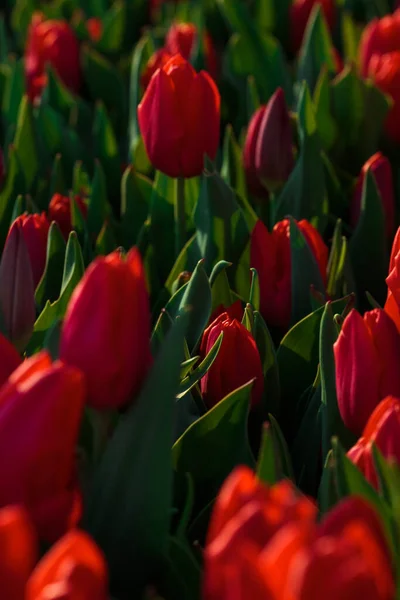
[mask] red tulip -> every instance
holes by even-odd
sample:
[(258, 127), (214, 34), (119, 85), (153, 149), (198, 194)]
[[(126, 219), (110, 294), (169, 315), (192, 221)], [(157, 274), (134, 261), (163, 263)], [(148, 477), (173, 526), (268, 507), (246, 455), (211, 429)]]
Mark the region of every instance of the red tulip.
[(99, 257), (92, 263), (75, 289), (68, 306), (62, 330), (60, 346), (60, 357), (67, 363), (80, 368), (85, 374), (88, 386), (88, 403), (97, 408), (117, 408), (127, 403), (138, 393), (151, 364), (150, 342), (150, 311), (144, 271), (141, 259), (137, 249), (132, 249), (124, 261), (116, 251), (105, 257)]
[[(197, 41), (197, 27), (192, 23), (173, 23), (168, 31), (165, 42), (165, 49), (172, 55), (179, 54), (187, 60), (190, 60), (194, 48)], [(217, 55), (211, 37), (206, 31), (203, 39), (206, 64), (206, 69), (213, 79), (217, 79)]]
[(76, 479), (75, 452), (85, 397), (85, 388), (83, 374), (77, 369), (58, 362), (52, 363), (49, 355), (44, 351), (22, 363), (11, 376), (8, 381), (0, 390), (0, 454), (12, 456), (12, 461), (2, 461), (0, 468), (0, 506), (22, 503), (28, 511), (42, 539), (53, 542), (69, 528), (75, 525), (80, 516), (80, 495)]
[(96, 17), (91, 17), (86, 22), (86, 27), (90, 38), (92, 42), (97, 42), (101, 39), (103, 32), (103, 24), (100, 18)]
[(154, 53), (150, 58), (147, 63), (144, 71), (141, 77), (141, 81), (142, 87), (146, 90), (151, 79), (154, 74), (159, 68), (163, 68), (168, 62), (172, 58), (172, 54), (165, 49), (166, 48), (161, 48)]
[(227, 313), (223, 313), (204, 331), (200, 348), (200, 354), (203, 359), (209, 352), (222, 331), (223, 337), (221, 346), (215, 360), (206, 374), (201, 380), (201, 389), (205, 403), (210, 408), (216, 404), (231, 392), (255, 378), (252, 390), (252, 406), (256, 406), (260, 401), (263, 393), (264, 379), (261, 359), (254, 339), (246, 328), (237, 319), (231, 319)]
[(294, 0), (290, 8), (290, 26), (291, 34), (290, 38), (293, 52), (296, 53), (300, 49), (307, 24), (313, 9), (315, 5), (320, 4), (329, 29), (332, 31), (334, 27), (336, 19), (336, 13), (335, 0)]
[[(257, 222), (251, 234), (250, 261), (252, 267), (256, 268), (259, 279), (261, 300), (260, 310), (267, 323), (278, 327), (287, 328), (290, 322), (291, 308), (291, 262), (290, 239), (290, 221), (286, 219), (277, 223), (270, 234), (261, 220)], [(318, 264), (323, 282), (326, 283), (326, 272), (328, 260), (328, 250), (317, 230), (307, 220), (301, 220), (297, 224), (305, 238)]]
[(203, 600), (229, 600), (233, 598), (259, 600), (320, 600), (322, 591), (327, 600), (352, 600), (362, 594), (370, 600), (393, 600), (395, 590), (390, 554), (379, 517), (365, 501), (356, 497), (347, 498), (334, 508), (319, 525), (315, 524), (316, 508), (307, 498), (298, 496), (290, 482), (282, 482), (270, 488), (259, 483), (247, 468), (239, 467), (225, 482), (216, 501), (211, 519), (204, 556)]
[(289, 113), (286, 103), (283, 90), (279, 87), (267, 104), (259, 108), (253, 116), (250, 122), (243, 151), (243, 159), (247, 182), (250, 192), (256, 196), (263, 197), (266, 189), (273, 192), (285, 183), (291, 172), (294, 165), (292, 131)]
[(393, 180), (391, 166), (389, 160), (380, 152), (376, 152), (363, 166), (355, 188), (350, 209), (350, 220), (353, 227), (356, 227), (361, 212), (362, 192), (365, 178), (369, 170), (371, 170), (375, 178), (377, 186), (381, 196), (385, 216), (386, 228), (386, 233), (388, 237), (392, 236), (395, 222), (395, 204)]
[(41, 14), (35, 13), (30, 24), (25, 52), (25, 72), (27, 92), (31, 101), (39, 97), (47, 82), (46, 64), (50, 64), (67, 87), (75, 93), (79, 91), (81, 80), (80, 56), (79, 41), (67, 22), (60, 20), (45, 20)]
[(338, 339), (334, 346), (336, 369), (336, 383), (338, 403), (342, 418), (346, 426), (357, 435), (361, 434), (370, 416), (375, 408), (384, 397), (389, 394), (400, 395), (400, 372), (398, 368), (396, 356), (400, 356), (400, 336), (394, 323), (382, 309), (376, 309), (365, 313), (363, 318), (354, 308), (345, 320)]
[(366, 478), (374, 487), (378, 488), (378, 482), (373, 455), (373, 444), (377, 447), (386, 459), (395, 461), (400, 464), (400, 400), (392, 396), (389, 396), (382, 400), (371, 415), (360, 439), (347, 454), (363, 473)]
[(22, 361), (20, 356), (15, 348), (4, 336), (0, 334), (0, 387), (4, 384), (13, 372), (20, 365)]
[(376, 54), (371, 57), (368, 74), (378, 88), (392, 98), (393, 104), (386, 118), (385, 125), (385, 131), (387, 136), (396, 143), (400, 144), (400, 50), (398, 51), (381, 55)]
[(28, 251), (32, 270), (34, 287), (36, 288), (44, 272), (46, 262), (47, 246), (47, 240), (50, 224), (44, 212), (40, 214), (30, 214), (26, 213), (16, 218), (13, 225), (18, 224), (22, 225), (22, 232)]
[(138, 107), (138, 120), (148, 156), (154, 167), (171, 177), (194, 177), (202, 173), (205, 154), (214, 161), (218, 147), (219, 137), (220, 95), (212, 78), (204, 70), (197, 74), (191, 65), (179, 55), (176, 55), (163, 67), (154, 74), (142, 100)]
[[(49, 204), (48, 211), (49, 220), (57, 223), (65, 239), (67, 240), (70, 232), (73, 229), (71, 221), (71, 201), (69, 197), (56, 193), (53, 196)], [(84, 201), (79, 195), (75, 195), (74, 199), (83, 216), (86, 220), (87, 214), (87, 207)]]
[(375, 55), (381, 56), (385, 54), (395, 52), (400, 50), (400, 10), (396, 10), (392, 15), (387, 15), (380, 19), (375, 18), (365, 27), (360, 41), (359, 50), (359, 59), (362, 77), (366, 77), (370, 75), (369, 71), (371, 59)]
[(74, 530), (65, 535), (41, 560), (33, 572), (27, 584), (25, 600), (107, 600), (109, 596), (107, 589), (107, 566), (102, 553), (93, 540), (84, 531)]
[(400, 309), (399, 311), (400, 303), (400, 227), (397, 231), (392, 247), (389, 270), (389, 274), (386, 280), (388, 287), (388, 294), (384, 309), (386, 313), (390, 316), (395, 323), (400, 333)]

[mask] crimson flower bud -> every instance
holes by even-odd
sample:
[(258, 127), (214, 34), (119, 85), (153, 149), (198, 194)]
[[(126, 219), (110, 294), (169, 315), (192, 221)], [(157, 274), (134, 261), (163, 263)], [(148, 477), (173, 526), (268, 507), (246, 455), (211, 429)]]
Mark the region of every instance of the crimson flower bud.
[(144, 270), (138, 250), (132, 249), (124, 261), (116, 251), (105, 257), (100, 257), (93, 261), (74, 291), (68, 306), (62, 329), (60, 345), (60, 358), (66, 362), (79, 368), (85, 374), (88, 387), (88, 403), (98, 409), (118, 408), (130, 401), (139, 391), (152, 361), (150, 350), (150, 310)]
[(216, 404), (231, 392), (255, 378), (252, 390), (252, 406), (259, 404), (263, 393), (264, 379), (261, 359), (254, 339), (249, 332), (238, 320), (230, 318), (228, 313), (223, 313), (204, 331), (200, 348), (200, 354), (203, 359), (209, 352), (219, 336), (223, 331), (223, 340), (216, 358), (206, 374), (201, 380), (201, 389), (205, 403), (209, 409)]
[[(45, 213), (43, 212), (40, 214), (31, 214), (25, 213), (16, 218), (13, 224), (17, 223), (19, 225), (27, 247), (32, 270), (34, 288), (36, 288), (43, 274), (45, 268), (47, 251), (47, 240), (50, 224)], [(11, 228), (9, 234), (11, 233)]]
[(361, 207), (363, 185), (367, 172), (371, 170), (375, 178), (378, 190), (379, 190), (385, 215), (386, 227), (386, 233), (388, 237), (392, 236), (395, 222), (395, 203), (393, 181), (391, 166), (389, 160), (380, 152), (376, 152), (363, 166), (357, 181), (350, 208), (350, 218), (352, 227), (356, 227), (360, 215)]
[(35, 13), (29, 26), (25, 54), (25, 72), (27, 92), (31, 102), (40, 96), (47, 82), (46, 64), (50, 64), (67, 87), (75, 93), (79, 91), (81, 80), (80, 51), (79, 42), (74, 32), (66, 21), (58, 20), (45, 20), (42, 14)]
[[(289, 325), (291, 314), (291, 260), (290, 237), (290, 221), (286, 219), (275, 224), (271, 234), (261, 221), (257, 222), (251, 234), (250, 257), (250, 265), (257, 270), (260, 288), (260, 311), (268, 324), (286, 329)], [(328, 261), (328, 249), (317, 230), (307, 220), (301, 220), (297, 224), (301, 232), (304, 236), (318, 264), (321, 276), (324, 283), (326, 282), (326, 273)]]
[[(53, 196), (49, 204), (48, 211), (48, 216), (50, 221), (55, 221), (58, 225), (66, 241), (72, 229), (71, 216), (71, 201), (69, 197), (58, 193), (53, 195)], [(85, 220), (87, 216), (87, 207), (83, 199), (77, 194), (74, 199)]]
[(154, 167), (171, 177), (195, 177), (202, 173), (205, 154), (213, 161), (217, 153), (219, 138), (220, 96), (217, 88), (211, 77), (204, 70), (197, 74), (191, 65), (178, 54), (154, 74), (138, 107), (138, 121), (148, 156)]
[(243, 151), (243, 158), (247, 181), (250, 191), (256, 196), (265, 195), (264, 188), (272, 192), (276, 191), (287, 180), (294, 166), (292, 131), (289, 112), (286, 104), (283, 90), (279, 87), (267, 104), (259, 108), (252, 117), (249, 126)]
[(389, 394), (400, 395), (400, 374), (396, 357), (400, 355), (400, 336), (391, 318), (381, 309), (375, 309), (366, 313), (362, 317), (354, 308), (346, 318), (338, 338), (334, 346), (336, 369), (336, 382), (338, 405), (344, 423), (352, 432), (360, 436), (371, 414), (382, 399)]

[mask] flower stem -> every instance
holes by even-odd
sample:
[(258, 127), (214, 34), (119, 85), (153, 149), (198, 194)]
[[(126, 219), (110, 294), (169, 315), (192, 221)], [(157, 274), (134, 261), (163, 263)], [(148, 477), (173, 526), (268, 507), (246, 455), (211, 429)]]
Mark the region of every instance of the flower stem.
[(176, 256), (178, 256), (185, 244), (186, 240), (186, 222), (185, 199), (185, 179), (179, 176), (176, 181), (176, 191), (175, 214), (175, 236)]

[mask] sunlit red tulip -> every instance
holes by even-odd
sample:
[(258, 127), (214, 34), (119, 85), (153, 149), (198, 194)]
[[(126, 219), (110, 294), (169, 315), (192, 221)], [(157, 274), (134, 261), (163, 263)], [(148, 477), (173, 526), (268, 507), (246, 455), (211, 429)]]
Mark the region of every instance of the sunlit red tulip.
[[(48, 216), (50, 221), (56, 221), (65, 239), (67, 239), (72, 229), (71, 216), (71, 199), (68, 197), (58, 193), (53, 195), (53, 196), (49, 204), (48, 211)], [(79, 195), (75, 195), (74, 199), (85, 220), (87, 216), (87, 206), (83, 200)]]
[(231, 392), (255, 378), (252, 390), (252, 405), (256, 406), (260, 401), (263, 393), (264, 381), (261, 359), (254, 339), (247, 329), (238, 320), (230, 318), (229, 313), (223, 313), (205, 330), (200, 347), (200, 355), (204, 358), (211, 349), (222, 332), (223, 336), (222, 343), (216, 358), (206, 374), (201, 380), (201, 389), (205, 403), (210, 408), (216, 404)]
[(12, 225), (18, 224), (22, 226), (22, 232), (28, 251), (32, 270), (34, 287), (36, 288), (43, 274), (46, 262), (47, 244), (47, 240), (50, 224), (45, 213), (43, 212), (40, 214), (29, 214), (25, 213), (17, 218)]
[(81, 80), (80, 51), (79, 42), (74, 32), (66, 21), (58, 20), (45, 20), (42, 14), (35, 13), (29, 26), (25, 54), (25, 72), (27, 91), (29, 97), (32, 101), (40, 96), (47, 82), (46, 65), (51, 65), (65, 85), (75, 93), (79, 91)]
[(385, 120), (385, 131), (387, 136), (393, 141), (398, 144), (400, 143), (400, 47), (398, 51), (385, 54), (373, 54), (370, 60), (368, 70), (368, 75), (379, 89), (390, 97), (393, 103)]
[[(191, 59), (192, 53), (194, 48), (197, 43), (197, 27), (192, 23), (173, 23), (168, 32), (165, 41), (165, 49), (172, 55), (179, 54), (187, 60)], [(210, 35), (206, 32), (203, 39), (205, 59), (206, 62), (205, 67), (208, 73), (216, 80), (217, 74), (217, 55)]]
[(273, 192), (285, 183), (293, 168), (294, 164), (292, 130), (288, 108), (286, 104), (283, 90), (279, 87), (267, 104), (259, 108), (253, 116), (250, 122), (243, 151), (243, 161), (249, 190), (256, 196), (265, 196), (265, 190)]
[(363, 473), (369, 482), (378, 489), (378, 482), (373, 454), (373, 444), (377, 447), (386, 459), (390, 459), (400, 464), (400, 400), (392, 396), (388, 396), (379, 404), (371, 415), (368, 421), (360, 439), (347, 454)]
[(211, 77), (204, 71), (197, 73), (189, 63), (178, 54), (154, 74), (138, 107), (138, 117), (140, 129), (149, 158), (154, 167), (171, 177), (193, 177), (202, 174), (205, 154), (213, 161), (217, 153), (219, 138), (220, 96), (217, 88)]
[[(257, 221), (251, 235), (250, 258), (250, 266), (257, 270), (260, 287), (260, 311), (268, 324), (286, 329), (290, 323), (291, 309), (291, 261), (290, 238), (290, 221), (286, 219), (277, 223), (270, 233), (261, 221)], [(301, 220), (297, 224), (312, 252), (318, 264), (323, 283), (326, 283), (326, 272), (328, 260), (328, 249), (317, 230), (307, 220)]]
[(388, 293), (386, 302), (384, 307), (385, 311), (392, 319), (395, 323), (400, 333), (400, 252), (400, 228), (399, 228), (394, 239), (392, 247), (389, 269), (389, 273), (386, 281), (388, 288)]
[(365, 178), (370, 169), (375, 178), (378, 190), (381, 196), (383, 209), (385, 214), (386, 230), (387, 237), (390, 237), (393, 233), (395, 221), (395, 203), (393, 182), (392, 169), (389, 160), (380, 152), (376, 152), (363, 166), (357, 181), (350, 208), (350, 217), (352, 226), (356, 227), (360, 216), (361, 208), (363, 186)]
[(97, 408), (117, 408), (129, 402), (138, 393), (151, 364), (150, 344), (150, 310), (144, 270), (138, 250), (132, 249), (124, 261), (117, 251), (105, 257), (99, 257), (91, 264), (75, 290), (68, 306), (62, 329), (60, 348), (60, 357), (67, 363), (80, 368), (85, 374), (88, 386), (88, 403)]
[(346, 426), (357, 435), (360, 436), (371, 414), (382, 399), (389, 394), (400, 395), (400, 371), (397, 366), (400, 355), (400, 336), (395, 325), (388, 315), (381, 309), (375, 309), (365, 313), (363, 318), (354, 308), (345, 320), (337, 341), (334, 346), (336, 369), (336, 383), (338, 403), (342, 418)]
[(336, 19), (336, 11), (335, 0), (293, 0), (290, 10), (289, 16), (290, 18), (291, 45), (293, 52), (297, 52), (302, 44), (304, 33), (309, 19), (313, 9), (317, 4), (320, 4), (325, 18), (329, 28), (332, 31), (334, 27)]
[(22, 503), (28, 511), (42, 539), (53, 542), (80, 519), (80, 495), (76, 477), (75, 452), (85, 398), (85, 386), (83, 374), (77, 369), (58, 362), (52, 363), (49, 355), (45, 351), (26, 360), (16, 369), (0, 390), (0, 455), (13, 457), (0, 463), (0, 506)]
[(400, 50), (400, 11), (398, 10), (392, 14), (386, 15), (380, 19), (376, 18), (369, 22), (362, 34), (359, 47), (359, 59), (362, 77), (368, 77), (370, 65), (371, 60), (374, 55), (380, 56), (389, 53), (395, 52)]

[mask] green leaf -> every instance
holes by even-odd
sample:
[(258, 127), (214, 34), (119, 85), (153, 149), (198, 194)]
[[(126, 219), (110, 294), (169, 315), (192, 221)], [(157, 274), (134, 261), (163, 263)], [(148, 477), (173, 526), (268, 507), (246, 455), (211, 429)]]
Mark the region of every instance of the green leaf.
[(230, 287), (228, 277), (226, 271), (227, 266), (228, 268), (232, 264), (225, 261), (220, 261), (214, 268), (210, 276), (210, 280), (212, 299), (212, 312), (221, 305), (228, 307), (232, 305), (234, 300)]
[(64, 195), (66, 191), (67, 187), (65, 182), (65, 178), (62, 163), (62, 159), (61, 154), (56, 154), (54, 160), (53, 165), (50, 182), (50, 199), (57, 193)]
[(23, 172), (14, 147), (9, 148), (8, 166), (5, 183), (3, 188), (0, 193), (0, 248), (3, 248), (9, 229), (13, 210), (13, 206), (15, 199), (19, 194), (23, 194), (25, 190), (25, 182)]
[(282, 433), (276, 420), (270, 415), (270, 422), (264, 425), (260, 450), (257, 463), (257, 474), (260, 480), (271, 485), (282, 479), (287, 478), (294, 479), (292, 466), (288, 449)]
[(167, 555), (172, 502), (172, 484), (171, 451), (175, 397), (178, 388), (180, 367), (183, 357), (183, 346), (188, 320), (186, 315), (175, 322), (161, 349), (138, 397), (125, 415), (121, 418), (94, 474), (90, 493), (86, 501), (85, 526), (105, 553), (110, 571), (111, 587), (118, 594), (139, 597), (145, 584), (150, 583), (159, 572)]
[(22, 99), (25, 92), (25, 80), (24, 59), (22, 58), (18, 60), (14, 59), (11, 63), (11, 67), (12, 69), (10, 79), (9, 79), (6, 91), (3, 97), (3, 112), (8, 125), (16, 125)]
[(54, 302), (59, 297), (62, 281), (62, 277), (64, 258), (66, 251), (66, 245), (64, 239), (56, 222), (51, 222), (47, 240), (47, 245), (46, 264), (43, 275), (35, 291), (35, 299), (38, 309), (42, 311), (47, 301)]
[(104, 223), (107, 220), (111, 213), (111, 209), (107, 197), (106, 178), (102, 167), (99, 161), (95, 161), (95, 168), (91, 192), (88, 205), (87, 226), (88, 230), (91, 235), (96, 236), (100, 233)]
[(96, 106), (93, 129), (93, 141), (95, 149), (95, 155), (100, 161), (104, 171), (108, 192), (111, 196), (118, 195), (120, 182), (120, 160), (117, 142), (112, 125), (108, 117), (107, 112), (103, 104), (100, 101)]
[(33, 121), (32, 106), (29, 101), (27, 96), (24, 96), (21, 102), (18, 115), (14, 144), (18, 156), (20, 161), (26, 183), (28, 189), (31, 190), (33, 183), (39, 172), (39, 159), (37, 142), (35, 138), (35, 133)]
[(223, 162), (221, 168), (221, 176), (227, 184), (237, 192), (241, 196), (245, 198), (247, 194), (246, 189), (246, 184), (241, 149), (237, 142), (231, 125), (226, 126), (223, 148)]
[(177, 314), (178, 316), (187, 310), (188, 306), (192, 308), (190, 318), (187, 334), (187, 340), (189, 349), (193, 350), (197, 345), (208, 322), (211, 312), (211, 290), (208, 278), (204, 268), (203, 261), (199, 261), (188, 283), (184, 286), (184, 290)]
[(330, 298), (335, 297), (338, 292), (338, 288), (341, 289), (344, 276), (348, 246), (346, 237), (342, 235), (342, 223), (340, 219), (338, 219), (335, 228), (328, 266), (328, 272), (327, 293)]
[(254, 315), (253, 332), (253, 336), (256, 342), (263, 368), (264, 380), (264, 412), (272, 413), (275, 417), (279, 414), (280, 394), (280, 386), (279, 371), (275, 349), (270, 333), (264, 320), (259, 312), (255, 310)]
[(338, 129), (334, 117), (333, 119), (331, 101), (331, 93), (329, 81), (328, 72), (326, 68), (322, 68), (321, 72), (316, 84), (313, 97), (315, 108), (315, 116), (318, 134), (322, 146), (325, 150), (329, 150), (334, 144), (338, 134)]
[(354, 67), (347, 66), (335, 79), (331, 85), (333, 114), (340, 131), (340, 139), (341, 143), (345, 142), (350, 145), (354, 145), (358, 143), (363, 121), (365, 114), (365, 104), (363, 94), (363, 85), (354, 68)]
[(112, 252), (112, 251), (116, 249), (117, 245), (113, 229), (106, 220), (96, 240), (95, 251), (97, 256), (105, 256)]
[(113, 54), (120, 52), (124, 39), (125, 29), (127, 22), (127, 7), (125, 3), (117, 0), (105, 14), (102, 19), (102, 36), (95, 46), (102, 52)]
[(192, 387), (194, 387), (207, 372), (213, 363), (220, 349), (222, 343), (223, 337), (223, 332), (221, 332), (217, 339), (208, 353), (204, 358), (202, 362), (189, 374), (181, 381), (179, 390), (177, 396), (179, 398), (183, 397)]
[(134, 168), (130, 166), (126, 170), (121, 181), (121, 229), (122, 245), (126, 248), (132, 247), (136, 242), (140, 231), (149, 213), (152, 190), (152, 184), (150, 180), (143, 176), (135, 172)]
[[(163, 594), (175, 600), (200, 600), (201, 580), (201, 574), (200, 567), (193, 555), (188, 544), (176, 537), (169, 537), (169, 546), (167, 570), (162, 586)], [(163, 600), (160, 598), (154, 598), (154, 600)]]

